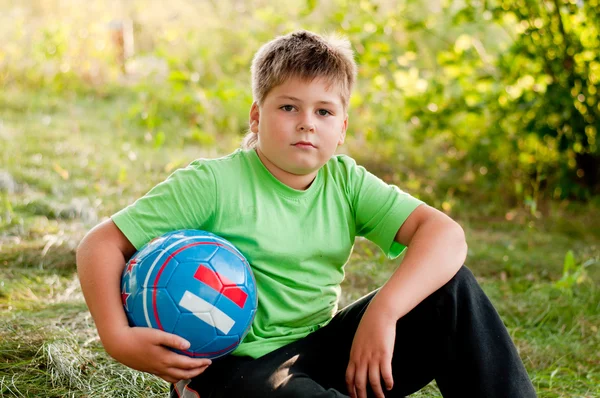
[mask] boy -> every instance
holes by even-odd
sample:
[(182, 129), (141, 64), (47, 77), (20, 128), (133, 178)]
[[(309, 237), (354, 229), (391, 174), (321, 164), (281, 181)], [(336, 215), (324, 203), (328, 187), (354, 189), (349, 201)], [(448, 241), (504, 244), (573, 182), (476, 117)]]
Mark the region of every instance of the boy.
[[(467, 247), (462, 228), (449, 217), (370, 174), (347, 156), (334, 156), (335, 149), (344, 142), (348, 121), (348, 102), (357, 71), (348, 40), (300, 31), (277, 38), (261, 47), (252, 63), (253, 102), (250, 112), (250, 129), (242, 149), (220, 159), (196, 161), (177, 171), (143, 197), (88, 233), (77, 251), (77, 261), (82, 288), (106, 352), (129, 367), (154, 374), (173, 384), (171, 397), (399, 397), (415, 392), (434, 379), (445, 397), (532, 397), (536, 394), (504, 325), (464, 263)], [(257, 283), (259, 306), (251, 330), (240, 346), (230, 355), (213, 360), (193, 359), (174, 353), (165, 347), (186, 348), (188, 343), (178, 337), (155, 329), (129, 327), (120, 302), (119, 279), (126, 260), (149, 240), (168, 231), (187, 228), (208, 230), (231, 241), (250, 261)], [(401, 265), (381, 288), (337, 312), (344, 265), (350, 256), (355, 236), (364, 236), (377, 244), (392, 258), (408, 247)]]

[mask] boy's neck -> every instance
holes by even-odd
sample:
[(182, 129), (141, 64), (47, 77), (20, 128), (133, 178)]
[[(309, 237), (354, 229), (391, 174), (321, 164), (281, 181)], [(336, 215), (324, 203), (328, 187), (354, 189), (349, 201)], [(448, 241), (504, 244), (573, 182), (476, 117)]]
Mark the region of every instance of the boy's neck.
[(258, 148), (255, 148), (257, 154), (262, 163), (275, 178), (284, 184), (296, 190), (304, 190), (308, 189), (314, 180), (318, 172), (318, 170), (310, 174), (304, 175), (298, 175), (290, 173), (278, 167), (267, 159)]

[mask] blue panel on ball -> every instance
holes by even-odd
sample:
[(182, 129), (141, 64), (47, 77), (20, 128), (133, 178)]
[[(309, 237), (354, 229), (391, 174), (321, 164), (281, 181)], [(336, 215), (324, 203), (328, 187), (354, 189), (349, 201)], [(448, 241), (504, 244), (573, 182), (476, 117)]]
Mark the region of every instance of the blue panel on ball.
[[(180, 254), (182, 250), (188, 251), (187, 250), (200, 247), (200, 249), (195, 256), (200, 260), (204, 260), (210, 258), (215, 249), (212, 243), (215, 239), (215, 235), (204, 232), (192, 230), (182, 230), (170, 234), (170, 235), (163, 245), (163, 249), (167, 250), (171, 253), (175, 253)], [(191, 256), (186, 253), (186, 257)]]
[(207, 345), (201, 348), (200, 351), (208, 358), (216, 358), (227, 354), (235, 349), (239, 343), (239, 336), (218, 336)]
[(131, 289), (149, 286), (165, 287), (173, 270), (176, 266), (177, 262), (174, 258), (167, 262), (169, 256), (168, 252), (159, 249), (150, 253), (143, 257), (135, 256), (129, 261), (124, 270), (124, 275), (130, 274), (135, 281), (130, 282)]
[(161, 237), (154, 239), (149, 242), (139, 251), (133, 257), (137, 257), (140, 262), (147, 256), (156, 252), (161, 249), (162, 246), (166, 239), (166, 237)]
[(182, 313), (176, 328), (178, 335), (189, 341), (192, 344), (185, 354), (191, 356), (201, 353), (200, 349), (208, 344), (216, 338), (216, 333), (213, 320), (210, 313), (205, 313), (200, 312), (196, 313)]
[[(247, 281), (246, 272), (247, 274), (245, 263), (239, 256), (237, 252), (225, 247), (221, 247), (210, 260), (210, 263), (213, 267), (216, 270), (229, 281), (233, 284), (242, 285)], [(225, 279), (223, 279), (224, 283)]]
[(214, 254), (217, 250), (219, 248), (215, 246), (213, 240), (200, 239), (196, 239), (185, 243), (188, 243), (177, 250), (179, 251), (177, 254), (179, 258), (184, 257), (187, 261), (207, 262)]
[(148, 322), (146, 316), (144, 309), (144, 303), (143, 290), (137, 291), (129, 297), (128, 302), (131, 319), (136, 326), (151, 327), (151, 323)]
[(161, 329), (172, 334), (174, 330), (180, 315), (179, 309), (166, 289), (147, 289), (144, 304), (148, 312), (153, 328)]
[(165, 251), (161, 256), (157, 257), (156, 261), (153, 263), (152, 268), (147, 271), (150, 272), (150, 277), (144, 287), (151, 288), (165, 288), (168, 284), (173, 274), (178, 266), (178, 259), (175, 257), (171, 257), (168, 252)]

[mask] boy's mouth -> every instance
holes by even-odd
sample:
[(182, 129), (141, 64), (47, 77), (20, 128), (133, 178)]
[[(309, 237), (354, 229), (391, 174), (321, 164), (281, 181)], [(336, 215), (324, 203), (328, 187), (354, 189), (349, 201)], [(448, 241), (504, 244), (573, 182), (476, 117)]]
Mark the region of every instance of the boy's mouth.
[(310, 142), (306, 141), (299, 141), (293, 144), (291, 145), (301, 148), (316, 148), (316, 146)]

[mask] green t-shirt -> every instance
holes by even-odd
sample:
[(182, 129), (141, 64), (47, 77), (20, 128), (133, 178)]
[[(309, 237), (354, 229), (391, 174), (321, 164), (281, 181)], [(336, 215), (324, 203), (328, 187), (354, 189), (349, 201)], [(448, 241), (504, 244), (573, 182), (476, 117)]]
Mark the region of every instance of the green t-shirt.
[(250, 263), (257, 283), (258, 307), (252, 327), (244, 340), (233, 354), (257, 358), (307, 335), (328, 323), (336, 312), (341, 291), (340, 284), (344, 277), (344, 265), (349, 258), (356, 236), (362, 236), (374, 242), (391, 258), (398, 256), (405, 247), (394, 241), (396, 233), (412, 211), (422, 202), (374, 176), (346, 155), (334, 155), (321, 169), (307, 190), (295, 190), (280, 182), (267, 170), (254, 150), (238, 150), (227, 156), (213, 160), (200, 159), (175, 172), (134, 203), (112, 216), (112, 220), (138, 250), (152, 239), (167, 232), (180, 229), (199, 229), (209, 231), (228, 240), (242, 252)]

